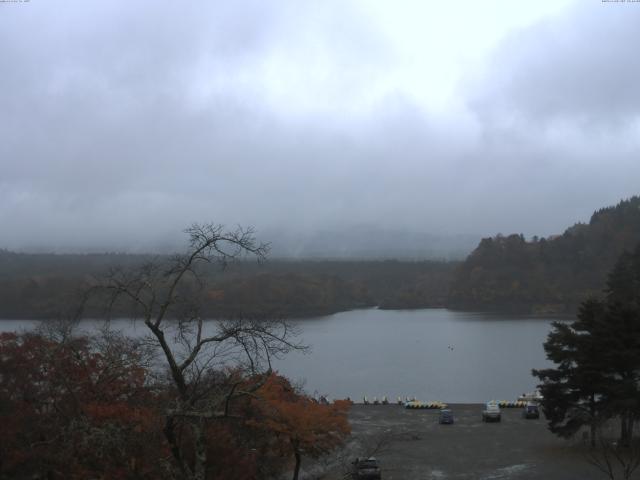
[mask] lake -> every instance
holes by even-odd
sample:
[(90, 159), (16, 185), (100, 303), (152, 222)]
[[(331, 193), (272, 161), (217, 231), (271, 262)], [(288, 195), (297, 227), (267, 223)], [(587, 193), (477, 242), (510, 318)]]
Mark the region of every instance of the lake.
[[(548, 365), (542, 345), (555, 318), (450, 311), (445, 309), (395, 310), (361, 309), (320, 317), (295, 321), (301, 332), (300, 340), (312, 348), (309, 354), (293, 353), (275, 363), (275, 368), (294, 380), (304, 381), (306, 390), (338, 398), (350, 397), (360, 402), (365, 394), (369, 398), (386, 396), (393, 401), (399, 396), (415, 397), (424, 401), (441, 401), (453, 403), (482, 402), (488, 400), (514, 400), (519, 394), (534, 390), (537, 382), (531, 375), (531, 368), (543, 368)], [(0, 320), (0, 331), (13, 331), (23, 328), (32, 328), (37, 322)], [(128, 321), (111, 322), (117, 328), (139, 336), (145, 328)]]

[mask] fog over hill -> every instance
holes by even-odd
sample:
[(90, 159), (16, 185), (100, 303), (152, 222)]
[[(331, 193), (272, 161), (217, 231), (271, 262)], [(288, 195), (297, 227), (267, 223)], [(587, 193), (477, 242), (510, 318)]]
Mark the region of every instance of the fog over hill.
[[(362, 226), (339, 230), (326, 229), (312, 232), (300, 232), (270, 229), (256, 232), (258, 240), (270, 243), (269, 258), (277, 259), (358, 260), (392, 259), (405, 260), (462, 260), (475, 248), (480, 240), (480, 235), (465, 234), (455, 235), (442, 235)], [(184, 236), (177, 232), (173, 232), (159, 241), (146, 243), (123, 241), (92, 245), (63, 245), (47, 244), (46, 239), (37, 239), (38, 243), (9, 250), (27, 253), (105, 253), (109, 252), (139, 254), (168, 254), (183, 251), (185, 247)]]
[(276, 232), (270, 236), (267, 231), (266, 238), (273, 238), (271, 256), (276, 258), (321, 259), (384, 259), (417, 260), (427, 259), (440, 260), (462, 260), (476, 247), (480, 239), (480, 235), (440, 235), (398, 230), (382, 230), (371, 227), (360, 227), (338, 231), (324, 230), (312, 233), (296, 234), (289, 232)]

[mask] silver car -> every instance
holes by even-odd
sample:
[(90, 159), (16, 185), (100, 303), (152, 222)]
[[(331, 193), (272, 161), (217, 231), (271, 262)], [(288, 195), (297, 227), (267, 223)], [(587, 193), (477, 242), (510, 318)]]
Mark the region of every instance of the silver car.
[(488, 402), (485, 406), (485, 408), (482, 413), (482, 422), (501, 422), (501, 412), (498, 404), (494, 402)]

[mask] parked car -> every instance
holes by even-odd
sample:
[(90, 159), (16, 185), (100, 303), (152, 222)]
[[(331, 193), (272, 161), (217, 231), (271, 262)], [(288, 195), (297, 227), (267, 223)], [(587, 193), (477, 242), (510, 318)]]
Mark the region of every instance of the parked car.
[(537, 404), (533, 403), (529, 403), (523, 408), (522, 415), (525, 419), (538, 419), (540, 418), (540, 414), (539, 409)]
[(353, 462), (352, 475), (352, 479), (363, 480), (381, 480), (381, 470), (378, 461), (373, 456), (368, 458), (358, 458)]
[(439, 423), (442, 424), (452, 424), (454, 423), (454, 419), (453, 412), (449, 409), (442, 409), (440, 410), (439, 419)]
[(501, 412), (498, 404), (494, 402), (488, 402), (485, 406), (485, 408), (482, 413), (482, 422), (501, 422)]

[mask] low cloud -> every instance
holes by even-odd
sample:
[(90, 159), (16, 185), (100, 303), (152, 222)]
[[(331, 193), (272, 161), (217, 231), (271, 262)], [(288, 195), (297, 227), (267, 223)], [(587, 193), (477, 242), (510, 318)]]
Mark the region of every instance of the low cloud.
[(594, 209), (635, 193), (640, 172), (638, 149), (640, 68), (633, 62), (640, 8), (615, 9), (606, 4), (575, 7), (507, 36), (485, 59), (481, 70), (467, 71), (458, 84), (456, 101), (449, 111), (437, 111), (417, 100), (421, 96), (396, 81), (404, 70), (403, 59), (386, 41), (375, 22), (361, 7), (328, 1), (304, 9), (296, 2), (164, 3), (114, 1), (99, 5), (77, 2), (59, 4), (31, 2), (0, 17), (0, 108), (0, 247), (100, 248), (171, 244), (185, 226), (195, 221), (252, 224), (262, 231), (313, 232), (364, 225), (435, 234), (554, 233), (578, 220), (586, 220)]

